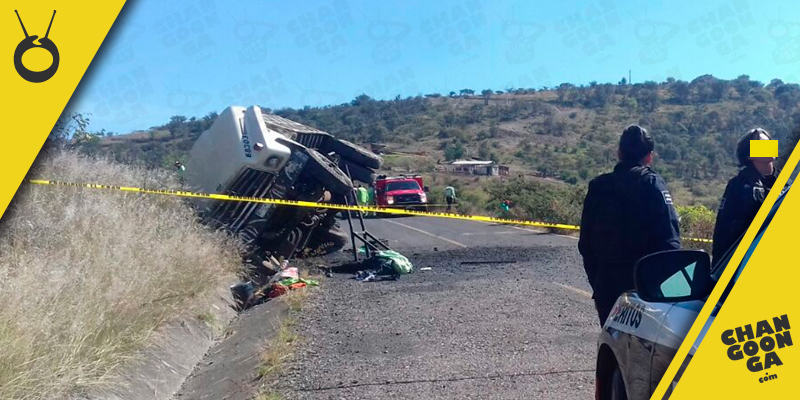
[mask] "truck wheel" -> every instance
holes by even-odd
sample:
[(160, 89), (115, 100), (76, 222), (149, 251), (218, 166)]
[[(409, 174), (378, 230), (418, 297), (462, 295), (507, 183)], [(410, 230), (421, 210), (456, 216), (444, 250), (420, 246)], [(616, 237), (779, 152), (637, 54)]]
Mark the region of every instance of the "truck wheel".
[(624, 382), (621, 371), (617, 365), (611, 377), (611, 400), (628, 400)]
[(305, 247), (304, 252), (307, 256), (316, 257), (330, 254), (339, 250), (346, 246), (349, 241), (349, 236), (335, 225), (327, 228), (319, 227), (315, 229)]
[(350, 161), (356, 164), (375, 169), (379, 169), (381, 166), (383, 161), (381, 157), (363, 148), (345, 140), (338, 139), (336, 140), (329, 140), (325, 150), (327, 152), (333, 152), (337, 154), (341, 157)]
[(371, 185), (375, 183), (376, 176), (375, 172), (371, 169), (344, 159), (339, 160), (339, 168), (346, 174), (349, 172), (351, 178), (354, 180)]
[(353, 183), (342, 170), (337, 167), (335, 163), (314, 149), (306, 148), (306, 153), (309, 157), (306, 166), (310, 175), (316, 179), (327, 189), (332, 193), (337, 195), (344, 196), (353, 191)]

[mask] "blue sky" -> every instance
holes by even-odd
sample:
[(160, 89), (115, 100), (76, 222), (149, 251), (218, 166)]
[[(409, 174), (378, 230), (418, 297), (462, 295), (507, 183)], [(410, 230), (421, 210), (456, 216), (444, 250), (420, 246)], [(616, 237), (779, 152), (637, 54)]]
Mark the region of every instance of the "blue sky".
[(532, 1), (445, 0), (437, 1), (361, 0), (301, 1), (129, 0), (69, 107), (74, 111), (91, 113), (92, 128), (124, 133), (164, 123), (173, 115), (199, 116), (233, 105), (259, 104), (270, 108), (318, 106), (347, 102), (362, 92), (379, 99), (449, 91), (555, 86), (561, 83), (617, 82), (631, 70), (633, 83), (670, 77), (687, 80), (709, 73), (725, 79), (747, 74), (766, 83), (775, 77), (790, 82), (800, 82), (800, 9), (798, 2), (761, 0), (690, 1), (576, 0)]

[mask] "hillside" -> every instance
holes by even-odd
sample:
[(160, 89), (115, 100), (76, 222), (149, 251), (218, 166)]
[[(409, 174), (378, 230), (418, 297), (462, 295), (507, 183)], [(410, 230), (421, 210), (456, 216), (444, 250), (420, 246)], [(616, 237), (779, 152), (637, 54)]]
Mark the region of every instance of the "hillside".
[[(551, 88), (498, 91), (485, 90), (477, 95), (470, 88), (446, 95), (434, 94), (380, 102), (362, 94), (348, 104), (319, 108), (273, 110), (277, 114), (329, 132), (337, 136), (359, 143), (384, 143), (392, 155), (387, 155), (387, 165), (412, 167), (420, 172), (432, 172), (438, 161), (471, 157), (494, 160), (512, 166), (512, 175), (533, 174), (579, 185), (612, 167), (615, 161), (618, 136), (625, 126), (636, 123), (648, 128), (655, 138), (657, 157), (654, 167), (667, 179), (680, 205), (703, 204), (712, 208), (721, 194), (725, 183), (736, 171), (733, 154), (737, 139), (748, 129), (759, 126), (771, 132), (785, 152), (795, 123), (800, 121), (800, 86), (775, 80), (766, 85), (743, 76), (733, 80), (722, 80), (706, 74), (689, 82), (670, 79), (664, 82), (596, 84), (578, 87), (566, 84)], [(201, 118), (173, 117), (169, 123), (142, 133), (85, 141), (84, 151), (108, 154), (121, 161), (163, 166), (186, 157), (193, 141), (214, 119), (213, 113)]]

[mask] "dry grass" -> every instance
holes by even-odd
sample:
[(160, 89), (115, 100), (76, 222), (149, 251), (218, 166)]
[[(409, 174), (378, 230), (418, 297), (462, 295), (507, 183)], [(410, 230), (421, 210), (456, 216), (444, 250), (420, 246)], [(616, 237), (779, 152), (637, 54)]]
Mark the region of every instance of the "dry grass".
[(284, 400), (284, 397), (280, 394), (275, 392), (269, 391), (265, 391), (255, 396), (257, 397), (253, 400)]
[(276, 375), (280, 373), (285, 365), (285, 361), (289, 360), (293, 355), (294, 348), (299, 338), (292, 328), (295, 323), (294, 318), (288, 317), (281, 322), (275, 337), (267, 343), (264, 350), (261, 355), (261, 362), (257, 370), (257, 378), (262, 380)]
[[(150, 340), (156, 328), (165, 320), (181, 315), (192, 316), (192, 302), (218, 283), (226, 273), (238, 268), (239, 258), (235, 244), (219, 234), (210, 232), (196, 222), (192, 211), (179, 199), (63, 187), (38, 187), (23, 185), (0, 225), (0, 379), (0, 399), (56, 399), (108, 383), (119, 367), (131, 358), (139, 348)], [(150, 187), (175, 186), (166, 175), (62, 152), (37, 165), (31, 176), (59, 180), (141, 186), (146, 179)]]
[(301, 312), (305, 303), (306, 299), (308, 295), (308, 290), (311, 290), (311, 288), (307, 287), (301, 289), (289, 291), (289, 292), (277, 298), (277, 300), (286, 303), (290, 311), (295, 312)]

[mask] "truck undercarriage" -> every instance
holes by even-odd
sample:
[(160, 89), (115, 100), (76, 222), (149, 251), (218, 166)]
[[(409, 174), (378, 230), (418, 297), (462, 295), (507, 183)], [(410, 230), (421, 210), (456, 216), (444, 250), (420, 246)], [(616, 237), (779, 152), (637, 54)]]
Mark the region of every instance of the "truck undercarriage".
[[(327, 133), (263, 111), (257, 106), (246, 108), (230, 107), (223, 112), (210, 129), (203, 133), (193, 147), (187, 169), (187, 183), (194, 190), (242, 196), (342, 204), (352, 203), (353, 179), (370, 185), (374, 182), (375, 170), (381, 166), (382, 158), (347, 141), (339, 140)], [(337, 226), (335, 215), (338, 211), (324, 208), (309, 208), (252, 203), (199, 200), (197, 204), (203, 221), (214, 228), (225, 230), (239, 237), (247, 245), (248, 257), (254, 260), (286, 260), (296, 257), (323, 255), (340, 249), (346, 245), (347, 237)]]

